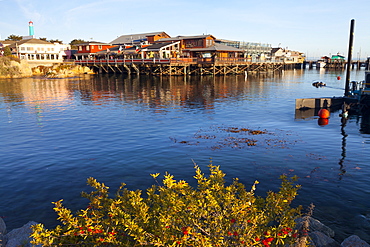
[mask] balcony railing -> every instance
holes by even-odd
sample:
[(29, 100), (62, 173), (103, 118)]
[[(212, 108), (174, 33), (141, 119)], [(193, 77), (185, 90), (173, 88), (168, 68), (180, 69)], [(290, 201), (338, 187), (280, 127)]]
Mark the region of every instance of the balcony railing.
[[(264, 63), (282, 63), (285, 61), (272, 59), (272, 60), (259, 59), (245, 58), (197, 58), (191, 57), (193, 58), (161, 58), (163, 59), (156, 58), (152, 58), (142, 59), (138, 58), (124, 59), (95, 59), (75, 60), (75, 64), (88, 65), (98, 65), (109, 64), (113, 65), (130, 64), (134, 63), (135, 64), (213, 64), (218, 65), (235, 64), (239, 64)], [(68, 62), (72, 62), (69, 59)]]

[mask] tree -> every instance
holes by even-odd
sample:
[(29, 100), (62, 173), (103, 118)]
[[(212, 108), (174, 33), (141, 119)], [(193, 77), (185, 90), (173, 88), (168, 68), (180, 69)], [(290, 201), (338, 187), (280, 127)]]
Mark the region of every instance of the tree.
[(52, 43), (56, 43), (63, 44), (63, 41), (61, 41), (57, 39), (55, 40), (47, 40)]
[(11, 49), (8, 47), (4, 47), (3, 51), (4, 49), (4, 56), (11, 56), (12, 54)]
[(75, 45), (83, 43), (86, 43), (86, 41), (81, 39), (75, 39), (71, 41), (70, 44), (71, 45)]
[(20, 36), (12, 34), (13, 35), (7, 36), (9, 37), (5, 40), (9, 40), (18, 41), (22, 40), (22, 36)]
[(52, 43), (56, 43), (63, 44), (63, 41), (57, 40), (59, 39), (53, 40), (54, 39), (49, 40), (48, 41), (46, 37), (42, 38), (41, 37), (38, 39)]
[(75, 39), (70, 42), (71, 48), (72, 49), (77, 49), (77, 45), (79, 44), (86, 43), (86, 41), (81, 39)]

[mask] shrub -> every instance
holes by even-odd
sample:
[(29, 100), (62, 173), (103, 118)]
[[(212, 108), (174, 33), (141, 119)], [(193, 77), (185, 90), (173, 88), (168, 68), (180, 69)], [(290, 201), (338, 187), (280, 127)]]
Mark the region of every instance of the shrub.
[(184, 180), (176, 181), (172, 175), (166, 173), (161, 184), (156, 180), (159, 174), (150, 174), (158, 183), (147, 190), (145, 197), (141, 190), (131, 191), (125, 188), (125, 184), (121, 185), (114, 198), (109, 198), (108, 187), (92, 178), (88, 178), (88, 184), (95, 189), (90, 193), (83, 192), (82, 196), (90, 200), (89, 205), (74, 215), (62, 205), (62, 200), (54, 203), (54, 209), (57, 213), (62, 224), (51, 230), (46, 229), (42, 224), (33, 226), (33, 244), (41, 244), (45, 246), (64, 245), (95, 246), (266, 246), (286, 246), (295, 242), (298, 233), (294, 229), (295, 221), (300, 215), (301, 208), (291, 208), (290, 204), (295, 197), (300, 186), (295, 184), (296, 178), (289, 178), (281, 175), (281, 186), (278, 192), (268, 192), (266, 198), (256, 196), (254, 192), (259, 181), (254, 182), (249, 192), (236, 178), (230, 185), (225, 185), (224, 174), (218, 167), (211, 164), (209, 177), (205, 176), (197, 165), (195, 167), (197, 188), (193, 188)]
[(0, 57), (0, 76), (12, 76), (19, 75), (20, 73), (19, 67), (15, 66), (12, 66), (11, 62), (12, 60), (18, 62), (17, 60), (18, 59), (11, 56), (2, 56), (4, 57)]

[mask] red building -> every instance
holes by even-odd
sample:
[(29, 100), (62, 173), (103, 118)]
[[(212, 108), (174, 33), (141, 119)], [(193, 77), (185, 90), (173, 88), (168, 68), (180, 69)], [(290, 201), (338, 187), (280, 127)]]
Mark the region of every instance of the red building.
[(92, 41), (90, 42), (82, 43), (77, 45), (78, 49), (76, 54), (75, 55), (77, 59), (88, 59), (93, 57), (97, 52), (109, 49), (114, 47), (113, 45), (105, 43)]

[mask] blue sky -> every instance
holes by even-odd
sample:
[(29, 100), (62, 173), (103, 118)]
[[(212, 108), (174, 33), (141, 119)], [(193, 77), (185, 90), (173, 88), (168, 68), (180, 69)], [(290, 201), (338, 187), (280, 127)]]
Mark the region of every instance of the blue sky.
[(117, 37), (126, 34), (164, 31), (171, 36), (211, 34), (217, 38), (242, 41), (267, 43), (275, 47), (279, 46), (306, 53), (308, 57), (318, 57), (324, 55), (335, 54), (339, 52), (347, 56), (349, 35), (350, 20), (355, 18), (355, 35), (353, 53), (353, 58), (370, 56), (370, 0), (309, 0), (305, 1), (297, 0), (230, 0), (226, 1), (214, 0), (99, 0), (0, 0), (0, 38), (5, 39), (12, 34), (24, 36), (28, 34), (28, 23), (31, 19), (34, 23), (35, 36), (62, 40), (65, 44), (74, 39), (94, 40), (108, 43)]

